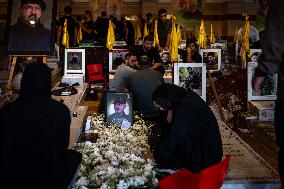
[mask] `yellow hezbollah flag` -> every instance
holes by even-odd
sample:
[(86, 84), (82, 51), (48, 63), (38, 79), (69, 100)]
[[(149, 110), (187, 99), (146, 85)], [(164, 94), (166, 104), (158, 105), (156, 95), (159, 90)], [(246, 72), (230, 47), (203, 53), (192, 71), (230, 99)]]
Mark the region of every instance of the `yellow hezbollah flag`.
[(213, 27), (211, 23), (211, 29), (210, 33), (211, 31), (210, 36), (210, 41), (211, 45), (213, 43), (215, 43), (215, 38), (213, 30)]
[(177, 25), (177, 41), (179, 45), (182, 39), (180, 27), (181, 26)]
[(172, 62), (176, 62), (178, 59), (178, 38), (175, 24), (175, 20), (173, 17), (172, 22), (171, 38), (170, 50), (171, 54), (171, 60)]
[(199, 32), (198, 43), (201, 48), (206, 48), (206, 33), (205, 26), (203, 20), (201, 20), (201, 23)]
[(238, 27), (236, 27), (234, 35), (234, 42), (236, 43), (238, 40)]
[(135, 40), (137, 41), (142, 37), (141, 34), (140, 28), (138, 23), (136, 28), (135, 35)]
[(143, 33), (143, 39), (147, 36), (149, 35), (148, 28), (147, 29), (147, 24), (145, 22)]
[(66, 18), (64, 24), (63, 29), (62, 44), (63, 46), (64, 44), (65, 48), (69, 48), (70, 47), (69, 44), (69, 36), (67, 28), (67, 20)]
[(77, 38), (77, 43), (80, 44), (78, 43), (82, 42), (82, 36), (83, 38), (82, 34), (82, 30), (80, 26), (78, 31)]
[(153, 46), (155, 47), (159, 45), (159, 40), (157, 26), (158, 24), (156, 19), (154, 27), (154, 41)]
[[(242, 14), (246, 17), (245, 23), (243, 27), (241, 38), (241, 43), (242, 47), (241, 54), (242, 62), (246, 63), (246, 56), (249, 50), (249, 38), (250, 28), (250, 24), (248, 20), (249, 16), (246, 15), (246, 14)], [(247, 67), (246, 66), (245, 64), (243, 68)]]
[(107, 38), (106, 47), (110, 50), (114, 49), (113, 48), (114, 43), (115, 41), (115, 37), (113, 25), (110, 19), (109, 21), (109, 25), (108, 29)]

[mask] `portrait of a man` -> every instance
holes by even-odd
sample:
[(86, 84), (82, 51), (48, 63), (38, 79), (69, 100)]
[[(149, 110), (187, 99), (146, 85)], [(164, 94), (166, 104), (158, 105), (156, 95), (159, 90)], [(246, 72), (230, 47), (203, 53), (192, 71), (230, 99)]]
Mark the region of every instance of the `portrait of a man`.
[(132, 121), (132, 110), (131, 97), (130, 93), (108, 93), (107, 99), (108, 103), (107, 112), (107, 122), (114, 123), (122, 125), (131, 125)]
[(202, 15), (202, 14), (198, 8), (198, 5), (197, 0), (183, 0), (181, 1), (185, 1), (186, 5), (186, 9), (187, 11), (183, 14), (183, 18), (188, 19), (200, 19)]
[[(21, 0), (20, 3), (20, 11), (19, 15), (12, 11), (12, 16), (11, 20), (12, 20), (10, 27), (9, 35), (8, 52), (11, 54), (17, 54), (17, 52), (48, 52), (50, 51), (50, 47), (51, 29), (50, 31), (52, 17), (52, 13), (49, 12), (50, 17), (49, 19), (50, 23), (50, 27), (48, 28), (40, 21), (46, 9), (47, 5), (44, 0)], [(53, 9), (52, 8), (49, 3), (49, 10)], [(14, 9), (13, 5), (13, 11), (18, 11), (19, 9)], [(50, 0), (47, 2), (50, 3), (49, 1), (54, 2)], [(14, 19), (15, 23), (12, 23)]]

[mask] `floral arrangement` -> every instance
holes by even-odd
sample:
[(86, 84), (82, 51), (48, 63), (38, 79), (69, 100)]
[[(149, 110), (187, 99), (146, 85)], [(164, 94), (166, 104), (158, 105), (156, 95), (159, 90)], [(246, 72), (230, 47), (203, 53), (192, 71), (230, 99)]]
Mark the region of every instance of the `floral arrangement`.
[(79, 143), (75, 149), (83, 154), (83, 159), (80, 171), (78, 175), (79, 177), (72, 189), (92, 189), (94, 188), (107, 189), (148, 188), (155, 188), (158, 182), (155, 178), (155, 175), (153, 169), (154, 163), (150, 155), (150, 148), (148, 144), (148, 137), (150, 134), (150, 127), (153, 126), (136, 115), (132, 127), (127, 130), (123, 130), (120, 125), (107, 123), (104, 120), (104, 115), (100, 114), (96, 114), (92, 115), (91, 128), (93, 128), (85, 133), (94, 133), (98, 135), (97, 141), (93, 143), (89, 141)]

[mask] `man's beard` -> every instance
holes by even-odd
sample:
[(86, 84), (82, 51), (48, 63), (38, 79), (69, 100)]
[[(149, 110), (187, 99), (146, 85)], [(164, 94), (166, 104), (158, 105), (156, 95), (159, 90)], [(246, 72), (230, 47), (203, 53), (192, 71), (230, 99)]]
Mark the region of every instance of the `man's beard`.
[(26, 19), (25, 17), (24, 20), (27, 24), (34, 25), (39, 22), (39, 18), (36, 18), (38, 17), (34, 14), (29, 15)]

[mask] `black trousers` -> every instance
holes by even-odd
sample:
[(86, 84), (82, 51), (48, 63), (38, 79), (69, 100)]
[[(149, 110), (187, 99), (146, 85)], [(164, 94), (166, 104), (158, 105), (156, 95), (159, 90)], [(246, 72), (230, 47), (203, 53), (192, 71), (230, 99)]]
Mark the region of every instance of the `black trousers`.
[(278, 168), (282, 185), (283, 188), (284, 186), (284, 101), (282, 100), (278, 100), (276, 101), (275, 114), (275, 126), (276, 142), (280, 149), (278, 156)]

